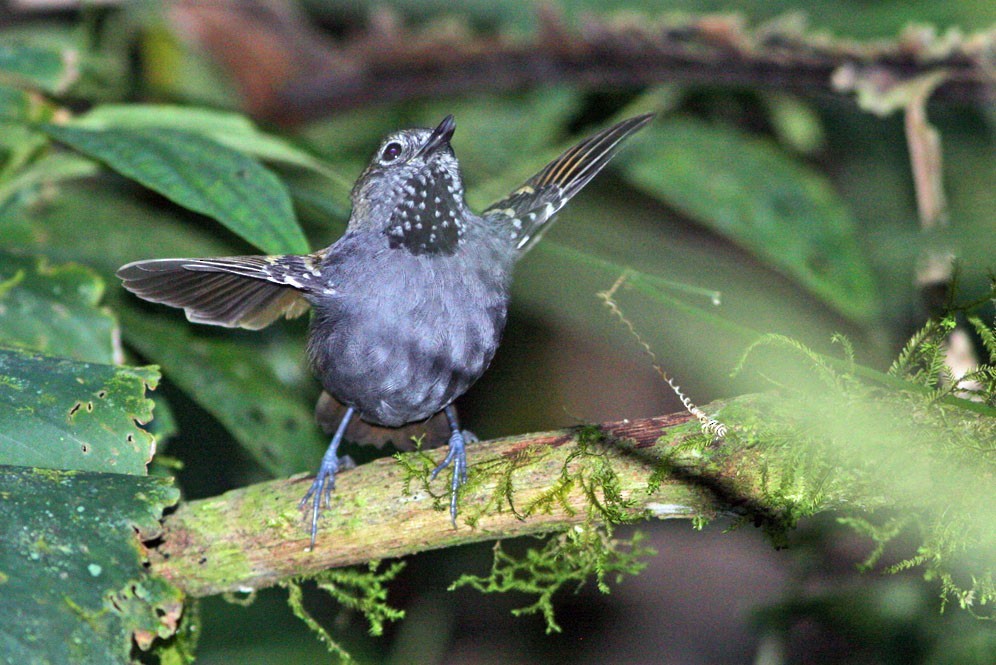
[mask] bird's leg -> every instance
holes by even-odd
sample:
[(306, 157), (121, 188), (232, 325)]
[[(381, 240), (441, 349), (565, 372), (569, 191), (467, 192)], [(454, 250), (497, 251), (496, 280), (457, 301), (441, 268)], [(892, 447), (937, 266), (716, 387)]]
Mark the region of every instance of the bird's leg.
[(317, 533), (319, 516), (323, 498), (325, 506), (329, 508), (331, 501), (331, 493), (335, 485), (335, 475), (345, 460), (338, 457), (337, 451), (349, 423), (355, 411), (354, 407), (349, 407), (344, 414), (332, 439), (323, 457), (314, 481), (306, 494), (300, 502), (299, 507), (305, 506), (311, 498), (312, 502), (312, 515), (310, 548), (314, 549)]
[(459, 487), (467, 481), (468, 476), (465, 443), (466, 445), (466, 435), (461, 431), (455, 409), (451, 405), (444, 408), (451, 430), (448, 452), (445, 458), (432, 472), (429, 480), (434, 480), (439, 473), (452, 463), (453, 467), (451, 481), (450, 513), (454, 528), (456, 528), (457, 506), (457, 496)]

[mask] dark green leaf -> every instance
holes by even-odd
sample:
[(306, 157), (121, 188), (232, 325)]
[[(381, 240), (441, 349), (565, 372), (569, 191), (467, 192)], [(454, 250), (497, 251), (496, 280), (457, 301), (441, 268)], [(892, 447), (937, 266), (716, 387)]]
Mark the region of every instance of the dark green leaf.
[(153, 436), (135, 424), (151, 421), (153, 402), (145, 397), (146, 388), (155, 388), (160, 374), (153, 368), (135, 368), (86, 363), (10, 349), (0, 349), (0, 464), (144, 475), (155, 448)]
[(32, 104), (28, 93), (22, 90), (12, 87), (0, 84), (0, 121), (9, 120), (18, 120), (22, 121), (28, 119)]
[(154, 129), (150, 128), (91, 130), (76, 127), (48, 125), (44, 128), (50, 136), (89, 156), (104, 162), (120, 173), (165, 196), (179, 205), (214, 218), (238, 235), (268, 253), (306, 253), (309, 245), (295, 218), (289, 194), (281, 181), (254, 159), (197, 134), (173, 129)]
[(50, 266), (45, 258), (14, 255), (0, 249), (0, 344), (28, 349), (51, 355), (104, 364), (121, 363), (122, 357), (116, 321), (105, 309), (98, 306), (104, 290), (104, 283), (90, 268), (75, 264)]
[(867, 322), (877, 315), (876, 290), (870, 268), (857, 243), (852, 215), (826, 179), (759, 139), (749, 138), (734, 130), (685, 119), (675, 119), (653, 123), (618, 159), (632, 182), (780, 268), (845, 316), (860, 322)]
[(35, 203), (42, 195), (45, 187), (62, 181), (82, 178), (94, 175), (100, 171), (100, 165), (92, 160), (77, 154), (65, 153), (51, 153), (33, 161), (9, 180), (0, 185), (0, 210), (7, 199), (18, 198), (22, 202)]
[[(239, 342), (231, 332), (228, 336), (200, 336), (178, 315), (153, 316), (138, 314), (129, 308), (120, 310), (126, 342), (147, 357), (155, 359), (171, 379), (225, 426), (260, 465), (278, 477), (311, 469), (319, 462), (323, 437), (315, 423), (312, 408), (304, 403), (300, 396), (280, 389), (283, 383), (271, 366), (260, 360), (261, 347)], [(304, 347), (298, 347), (299, 355), (293, 371), (298, 372), (304, 357)]]
[(0, 43), (0, 80), (7, 79), (15, 83), (37, 87), (48, 92), (57, 93), (63, 92), (79, 78), (79, 72), (77, 64), (79, 54), (73, 49), (58, 49), (15, 43)]
[(144, 647), (156, 636), (167, 637), (173, 633), (182, 608), (182, 594), (162, 579), (150, 576), (144, 566), (144, 551), (140, 541), (158, 534), (162, 509), (177, 502), (179, 494), (168, 478), (99, 473), (61, 472), (0, 465), (0, 524), (4, 524), (0, 547), (0, 660), (10, 663), (61, 663), (90, 664), (129, 663), (134, 640)]

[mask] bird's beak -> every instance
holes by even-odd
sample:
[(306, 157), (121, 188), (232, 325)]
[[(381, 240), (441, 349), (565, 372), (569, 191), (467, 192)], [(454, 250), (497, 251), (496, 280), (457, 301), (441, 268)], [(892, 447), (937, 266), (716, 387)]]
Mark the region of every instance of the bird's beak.
[(454, 133), (456, 126), (453, 115), (447, 115), (437, 127), (432, 132), (427, 141), (419, 151), (418, 155), (428, 155), (440, 148), (448, 145)]

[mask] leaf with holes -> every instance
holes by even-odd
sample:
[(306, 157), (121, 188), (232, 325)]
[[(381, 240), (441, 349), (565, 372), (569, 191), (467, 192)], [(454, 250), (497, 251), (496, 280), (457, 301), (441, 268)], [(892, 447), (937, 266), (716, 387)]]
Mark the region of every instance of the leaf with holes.
[[(286, 475), (315, 467), (327, 442), (314, 423), (314, 402), (317, 387), (304, 359), (302, 322), (281, 322), (262, 332), (216, 331), (207, 326), (191, 326), (176, 309), (145, 304), (119, 287), (113, 271), (128, 261), (151, 256), (204, 256), (233, 254), (237, 248), (219, 241), (204, 230), (186, 223), (176, 209), (161, 210), (147, 200), (136, 200), (79, 182), (64, 185), (60, 198), (53, 204), (30, 210), (27, 220), (36, 233), (18, 247), (28, 252), (44, 252), (61, 260), (72, 258), (95, 268), (111, 286), (105, 296), (120, 319), (124, 342), (161, 367), (165, 374), (224, 425), (259, 463), (275, 475)], [(155, 229), (155, 233), (121, 234), (120, 219), (141, 220)], [(0, 217), (0, 236), (7, 232), (6, 220)], [(86, 235), (73, 231), (85, 225)]]
[(154, 389), (159, 379), (159, 372), (153, 367), (136, 368), (81, 362), (18, 350), (0, 348), (0, 464), (143, 475), (155, 449), (154, 437), (136, 424), (150, 422), (154, 403), (144, 395), (146, 388)]
[(163, 579), (151, 576), (144, 565), (146, 558), (142, 542), (158, 535), (163, 509), (178, 502), (179, 494), (169, 478), (69, 471), (40, 470), (22, 467), (0, 466), (0, 519), (4, 535), (0, 542), (0, 649), (4, 663), (130, 663), (134, 643), (146, 649), (155, 637), (167, 638), (175, 632), (182, 610), (182, 593)]
[(122, 354), (116, 320), (103, 308), (98, 306), (104, 290), (104, 282), (92, 269), (76, 264), (50, 265), (45, 258), (16, 255), (0, 250), (0, 344), (17, 347), (78, 360), (114, 365), (122, 360)]
[(256, 160), (196, 133), (166, 128), (123, 128), (96, 130), (68, 126), (46, 125), (42, 128), (53, 138), (109, 166), (123, 175), (161, 194), (181, 206), (216, 219), (233, 232), (268, 253), (307, 253), (308, 243), (295, 217), (290, 197), (283, 183)]

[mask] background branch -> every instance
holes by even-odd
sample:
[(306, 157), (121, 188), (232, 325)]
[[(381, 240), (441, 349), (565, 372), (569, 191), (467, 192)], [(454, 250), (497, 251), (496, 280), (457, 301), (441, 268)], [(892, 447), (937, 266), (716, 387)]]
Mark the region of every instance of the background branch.
[[(213, 498), (183, 503), (166, 521), (161, 543), (151, 553), (153, 570), (194, 596), (258, 589), (288, 577), (312, 574), (324, 569), (475, 542), (548, 532), (586, 521), (587, 503), (580, 490), (572, 492), (564, 503), (553, 502), (549, 511), (518, 517), (495, 489), (510, 470), (515, 508), (520, 511), (559, 481), (569, 455), (577, 450), (579, 436), (590, 436), (592, 429), (577, 428), (477, 443), (469, 448), (472, 482), (461, 496), (459, 528), (453, 529), (446, 513), (433, 508), (434, 498), (420, 489), (404, 494), (404, 468), (392, 458), (376, 460), (339, 476), (331, 510), (325, 512), (315, 551), (308, 551), (307, 515), (296, 506), (311, 479), (303, 476), (241, 488)], [(693, 436), (701, 436), (698, 422), (686, 413), (599, 425), (599, 451), (607, 455), (625, 496), (636, 501), (639, 508), (658, 518), (710, 518), (720, 513), (750, 514), (756, 522), (778, 518), (782, 509), (770, 499), (769, 488), (777, 486), (784, 448), (767, 449), (734, 434), (701, 450), (675, 448)], [(847, 497), (830, 489), (820, 506), (825, 509), (846, 503), (851, 509), (874, 508), (883, 500), (850, 487)], [(705, 407), (720, 419), (757, 412), (758, 396), (746, 396)], [(667, 456), (669, 467), (657, 491), (647, 493), (648, 478)], [(437, 481), (432, 489), (445, 499), (447, 483)], [(480, 517), (472, 529), (465, 520)], [(435, 458), (445, 451), (432, 451)]]
[(910, 27), (893, 40), (860, 41), (834, 37), (812, 29), (796, 14), (752, 27), (739, 15), (653, 16), (624, 13), (586, 17), (573, 26), (551, 4), (539, 7), (535, 34), (526, 37), (479, 32), (454, 15), (418, 28), (405, 26), (397, 16), (385, 10), (374, 13), (366, 30), (337, 42), (313, 28), (304, 16), (284, 6), (255, 2), (218, 6), (196, 2), (179, 2), (169, 10), (175, 25), (208, 50), (234, 78), (253, 114), (284, 122), (311, 119), (340, 110), (411, 99), (429, 99), (481, 91), (500, 92), (563, 83), (590, 89), (626, 88), (675, 83), (761, 87), (823, 93), (848, 93), (850, 86), (837, 86), (835, 78), (868, 80), (883, 91), (927, 73), (944, 70), (946, 77), (933, 96), (934, 101), (983, 104), (993, 101), (996, 65), (993, 60), (994, 31), (965, 36), (954, 32), (939, 35), (930, 27)]

